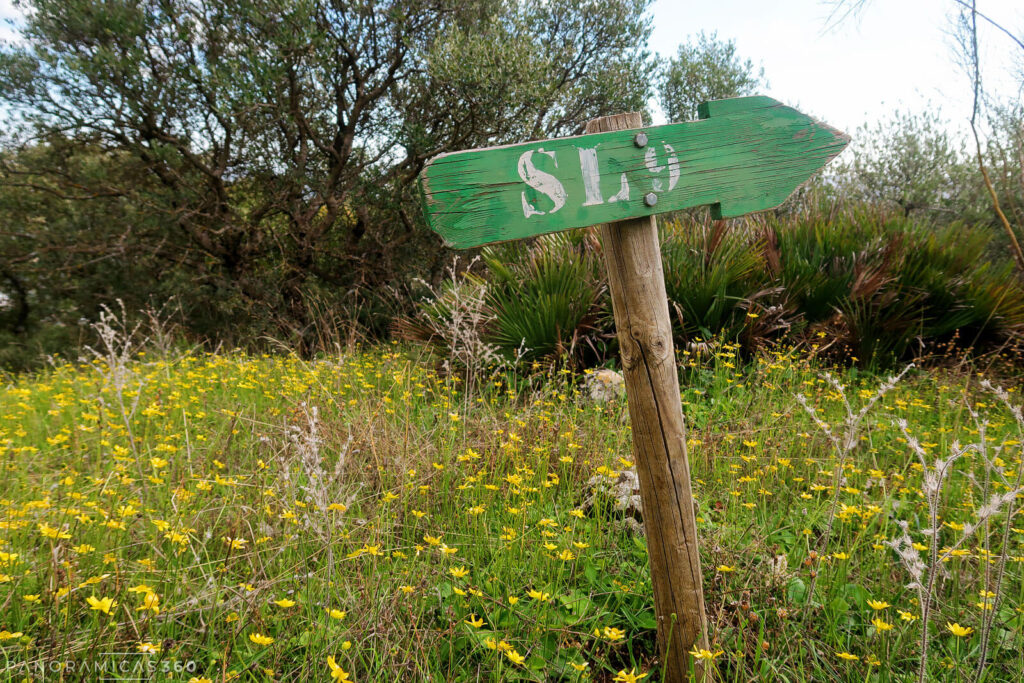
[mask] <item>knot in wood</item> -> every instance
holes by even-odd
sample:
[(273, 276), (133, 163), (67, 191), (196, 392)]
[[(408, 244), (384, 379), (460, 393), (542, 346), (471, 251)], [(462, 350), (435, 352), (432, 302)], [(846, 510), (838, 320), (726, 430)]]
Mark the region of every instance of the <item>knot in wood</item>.
[(631, 370), (642, 360), (642, 351), (638, 343), (627, 334), (619, 334), (621, 364), (624, 370)]
[(656, 328), (651, 327), (648, 343), (648, 348), (652, 356), (659, 363), (663, 362), (672, 354), (672, 344), (671, 339), (659, 333)]
[(647, 358), (648, 363), (661, 364), (672, 354), (672, 339), (661, 331), (657, 323), (645, 321), (642, 322), (635, 322), (629, 325), (628, 336), (634, 342), (635, 346), (631, 351), (635, 354), (641, 354)]

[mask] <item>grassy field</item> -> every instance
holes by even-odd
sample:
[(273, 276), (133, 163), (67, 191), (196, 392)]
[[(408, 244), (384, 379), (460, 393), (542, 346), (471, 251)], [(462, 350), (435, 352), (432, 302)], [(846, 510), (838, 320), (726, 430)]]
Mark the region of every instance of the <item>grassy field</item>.
[[(442, 375), (414, 349), (380, 347), (317, 362), (236, 353), (116, 359), (14, 378), (0, 392), (0, 648), (6, 679), (94, 680), (114, 666), (119, 677), (190, 681), (238, 680), (473, 681), (483, 680), (657, 681), (659, 674), (645, 544), (634, 515), (618, 508), (608, 488), (632, 467), (625, 400), (597, 403), (587, 398), (582, 376), (559, 369), (525, 376), (494, 373), (466, 394), (458, 377)], [(976, 371), (912, 371), (867, 411), (845, 457), (796, 399), (797, 393), (841, 437), (847, 408), (843, 396), (812, 362), (777, 353), (742, 366), (728, 346), (707, 359), (681, 355), (712, 649), (719, 677), (727, 681), (915, 680), (921, 658), (922, 606), (907, 565), (935, 560), (934, 606), (928, 631), (928, 679), (973, 680), (985, 641), (984, 681), (1024, 679), (1024, 520), (1007, 518), (1006, 505), (1020, 511), (1021, 429), (999, 397), (981, 387)], [(938, 502), (938, 539), (926, 534), (935, 464), (957, 444), (983, 443), (949, 465)], [(838, 370), (852, 411), (872, 402), (884, 378)], [(913, 546), (886, 546), (903, 535), (902, 521)], [(906, 420), (910, 443), (896, 422)]]

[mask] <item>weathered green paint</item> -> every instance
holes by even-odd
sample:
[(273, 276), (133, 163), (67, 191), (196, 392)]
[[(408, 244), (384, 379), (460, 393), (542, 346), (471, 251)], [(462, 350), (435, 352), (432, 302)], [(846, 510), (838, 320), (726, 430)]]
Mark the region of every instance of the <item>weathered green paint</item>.
[[(768, 97), (747, 97), (707, 102), (701, 105), (699, 121), (556, 139), (443, 154), (429, 160), (418, 181), (429, 226), (452, 247), (465, 248), (709, 204), (715, 217), (730, 217), (777, 207), (816, 171), (844, 149), (850, 137)], [(633, 140), (638, 131), (647, 135), (647, 145), (641, 148)], [(648, 207), (643, 198), (649, 193), (657, 194), (657, 204)], [(628, 186), (628, 199), (612, 199)], [(583, 170), (595, 161), (598, 175)], [(547, 182), (546, 192), (536, 190)]]

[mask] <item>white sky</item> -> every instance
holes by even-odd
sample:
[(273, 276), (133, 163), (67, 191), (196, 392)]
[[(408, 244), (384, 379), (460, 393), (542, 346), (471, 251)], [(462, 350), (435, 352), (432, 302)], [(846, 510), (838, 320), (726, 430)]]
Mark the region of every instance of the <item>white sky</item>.
[[(870, 0), (860, 13), (830, 30), (828, 19), (832, 6), (817, 0), (656, 0), (653, 6), (654, 30), (649, 46), (664, 57), (674, 54), (678, 45), (700, 31), (717, 31), (720, 39), (735, 39), (738, 55), (763, 64), (769, 87), (762, 92), (851, 133), (860, 124), (887, 118), (894, 110), (915, 111), (938, 107), (955, 129), (965, 125), (970, 116), (972, 94), (966, 77), (953, 60), (952, 42), (948, 35), (956, 5), (955, 0)], [(1021, 99), (1013, 74), (1024, 71), (1024, 52), (1005, 36), (981, 26), (979, 21), (983, 81), (991, 93)], [(978, 0), (978, 9), (1016, 34), (1024, 38), (1024, 3), (1019, 0)]]
[[(720, 39), (735, 39), (739, 55), (763, 65), (770, 85), (763, 92), (850, 133), (860, 124), (886, 118), (896, 109), (915, 111), (938, 107), (955, 128), (963, 128), (970, 114), (971, 95), (967, 79), (953, 61), (948, 31), (956, 4), (953, 0), (870, 0), (860, 14), (829, 30), (827, 21), (831, 6), (820, 0), (655, 0), (652, 10), (654, 30), (649, 47), (665, 57), (675, 53), (678, 45), (700, 31), (717, 31)], [(1016, 88), (1024, 71), (1024, 51), (983, 24), (982, 41), (983, 77), (989, 91), (1007, 98), (1023, 96)], [(1016, 35), (1024, 37), (1024, 3), (1020, 0), (978, 0), (979, 10), (1003, 24)], [(12, 0), (0, 0), (0, 40), (14, 38), (14, 31), (2, 20), (19, 17)]]
[(9, 40), (14, 37), (14, 33), (7, 21), (8, 20), (20, 16), (19, 12), (13, 8), (13, 0), (0, 0), (0, 41)]

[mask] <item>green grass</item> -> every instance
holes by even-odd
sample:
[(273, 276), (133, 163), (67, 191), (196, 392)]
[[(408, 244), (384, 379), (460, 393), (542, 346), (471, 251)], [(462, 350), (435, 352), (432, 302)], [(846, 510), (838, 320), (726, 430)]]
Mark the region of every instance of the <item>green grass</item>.
[[(68, 366), (14, 379), (0, 394), (0, 631), (2, 660), (9, 678), (42, 679), (40, 671), (130, 661), (154, 668), (152, 680), (330, 680), (329, 655), (354, 680), (612, 680), (620, 670), (660, 677), (645, 542), (605, 495), (591, 499), (594, 478), (614, 479), (632, 460), (625, 400), (596, 404), (584, 397), (580, 377), (560, 369), (521, 376), (496, 372), (470, 397), (416, 350), (381, 347), (318, 362), (239, 354), (134, 360), (120, 395), (103, 365)], [(919, 658), (920, 621), (902, 621), (899, 613), (919, 614), (908, 576), (884, 541), (897, 536), (899, 519), (916, 531), (928, 522), (920, 489), (922, 469), (892, 421), (903, 417), (934, 458), (980, 437), (965, 405), (978, 408), (1010, 480), (1021, 465), (1020, 435), (1008, 412), (967, 372), (915, 371), (875, 406), (842, 475), (835, 528), (827, 548), (821, 548), (838, 464), (828, 442), (793, 397), (802, 392), (826, 421), (840, 423), (843, 402), (812, 362), (785, 354), (765, 355), (743, 368), (727, 346), (710, 359), (681, 354), (707, 605), (719, 676), (726, 681), (913, 680)], [(931, 624), (929, 674), (935, 680), (969, 680), (977, 663), (983, 589), (994, 581), (995, 557), (1010, 557), (984, 681), (1024, 678), (1024, 523), (1016, 519), (1008, 548), (1001, 547), (1002, 514), (946, 563)], [(985, 484), (980, 454), (959, 460), (944, 493), (942, 546), (951, 545), (986, 497), (965, 475)], [(875, 393), (880, 377), (838, 370), (855, 407)], [(148, 648), (160, 651), (121, 659), (103, 654)], [(965, 638), (950, 634), (946, 622), (974, 627)], [(813, 602), (806, 595), (813, 570), (820, 571)], [(872, 618), (894, 626), (880, 632)], [(875, 611), (868, 600), (891, 603)]]

